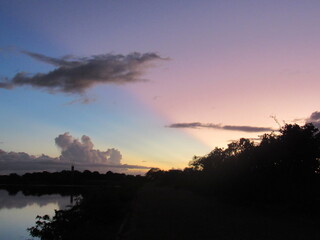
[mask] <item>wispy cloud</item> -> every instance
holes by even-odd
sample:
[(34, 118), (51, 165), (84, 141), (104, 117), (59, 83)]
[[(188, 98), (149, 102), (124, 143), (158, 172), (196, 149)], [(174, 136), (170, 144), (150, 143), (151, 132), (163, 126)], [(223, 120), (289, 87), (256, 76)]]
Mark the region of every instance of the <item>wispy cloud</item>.
[(96, 99), (94, 98), (89, 98), (85, 96), (81, 97), (83, 98), (79, 98), (68, 102), (63, 105), (67, 106), (65, 105), (81, 104), (89, 104), (96, 101)]
[(263, 132), (274, 131), (275, 129), (268, 127), (245, 126), (231, 125), (225, 125), (209, 123), (191, 122), (193, 123), (174, 123), (166, 127), (173, 128), (202, 128), (217, 129), (233, 131), (252, 132)]
[(48, 57), (42, 54), (25, 51), (20, 51), (21, 53), (29, 56), (36, 60), (52, 65), (57, 68), (47, 73), (41, 73), (31, 74), (24, 72), (19, 72), (12, 78), (3, 78), (0, 84), (0, 88), (11, 89), (17, 87), (26, 85), (31, 87), (44, 89), (52, 93), (56, 92), (73, 93), (83, 94), (88, 89), (97, 84), (123, 84), (136, 82), (144, 80), (141, 77), (146, 69), (152, 61), (166, 59), (153, 52), (149, 53), (138, 53), (136, 52), (126, 55), (107, 54), (95, 55), (88, 57), (83, 57), (67, 56), (59, 58)]
[[(258, 142), (261, 141), (262, 137), (257, 137), (255, 138), (245, 138), (247, 139), (254, 142)], [(238, 139), (232, 139), (228, 140), (228, 142), (237, 142), (240, 140)]]

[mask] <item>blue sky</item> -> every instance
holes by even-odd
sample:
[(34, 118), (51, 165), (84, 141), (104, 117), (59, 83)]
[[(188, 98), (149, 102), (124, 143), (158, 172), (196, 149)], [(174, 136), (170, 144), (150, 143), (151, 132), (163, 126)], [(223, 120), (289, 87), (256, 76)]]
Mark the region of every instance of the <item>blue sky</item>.
[[(103, 151), (114, 148), (120, 151), (122, 156), (121, 163), (166, 168), (184, 168), (194, 155), (204, 155), (217, 146), (224, 147), (231, 141), (243, 137), (256, 138), (264, 132), (244, 131), (242, 127), (277, 129), (278, 125), (270, 116), (276, 116), (280, 122), (292, 123), (298, 118), (302, 124), (314, 112), (319, 109), (320, 52), (318, 48), (320, 37), (319, 25), (320, 21), (318, 1), (118, 1), (21, 1), (13, 0), (0, 2), (0, 63), (0, 82), (9, 81), (18, 73), (25, 72), (31, 76), (37, 73), (45, 74), (60, 67), (36, 59), (20, 52), (26, 51), (61, 60), (65, 56), (93, 58), (98, 55), (107, 54), (153, 53), (167, 59), (150, 62), (151, 66), (143, 69), (141, 78), (148, 81), (136, 81), (125, 84), (110, 82), (89, 87), (82, 93), (56, 91), (53, 95), (48, 88), (26, 85), (9, 89), (0, 89), (0, 106), (2, 113), (0, 119), (0, 149), (6, 152), (23, 152), (33, 155), (45, 154), (54, 157), (59, 157), (62, 150), (55, 145), (55, 137), (68, 131), (77, 140), (83, 135), (89, 136), (96, 150)], [(176, 123), (184, 123), (183, 128), (168, 127)], [(195, 122), (199, 123), (200, 128), (189, 127)], [(82, 104), (82, 99), (89, 99), (90, 103)], [(234, 130), (226, 130), (225, 126), (232, 126)]]
[[(143, 103), (131, 92), (121, 86), (99, 86), (89, 90), (86, 94), (93, 101), (87, 105), (76, 102), (83, 97), (77, 95), (56, 93), (52, 94), (40, 89), (33, 89), (29, 87), (18, 88), (13, 91), (1, 90), (1, 108), (4, 113), (1, 118), (1, 149), (7, 151), (26, 152), (33, 155), (39, 155), (43, 153), (55, 157), (61, 153), (54, 143), (54, 138), (62, 133), (68, 132), (79, 139), (83, 134), (91, 137), (96, 147), (100, 149), (115, 148), (120, 150), (123, 156), (122, 163), (133, 164), (141, 164), (147, 166), (158, 166), (163, 168), (184, 167), (194, 154), (202, 154), (210, 149), (186, 134), (164, 127), (168, 123), (165, 118)], [(139, 22), (133, 21), (141, 9), (135, 3), (130, 6), (114, 2), (101, 2), (101, 9), (86, 1), (81, 4), (77, 1), (65, 3), (59, 2), (20, 2), (11, 1), (2, 4), (1, 27), (6, 33), (0, 43), (2, 49), (0, 57), (1, 65), (1, 77), (13, 77), (17, 72), (24, 71), (31, 73), (52, 71), (53, 67), (47, 64), (36, 61), (28, 56), (19, 53), (19, 49), (32, 51), (55, 57), (69, 54), (88, 55), (113, 52), (120, 53), (129, 53), (135, 51), (156, 51), (150, 47), (144, 47), (145, 42), (141, 42), (141, 47), (129, 45), (127, 37), (132, 34), (121, 27), (142, 30)], [(141, 11), (146, 13), (140, 20), (148, 23), (144, 17), (153, 18), (152, 14), (145, 10)], [(110, 37), (106, 36), (109, 28), (111, 32)], [(97, 41), (101, 48), (97, 49)], [(191, 144), (193, 149), (187, 148)], [(121, 32), (127, 35), (122, 37)], [(131, 22), (133, 26), (127, 26)]]

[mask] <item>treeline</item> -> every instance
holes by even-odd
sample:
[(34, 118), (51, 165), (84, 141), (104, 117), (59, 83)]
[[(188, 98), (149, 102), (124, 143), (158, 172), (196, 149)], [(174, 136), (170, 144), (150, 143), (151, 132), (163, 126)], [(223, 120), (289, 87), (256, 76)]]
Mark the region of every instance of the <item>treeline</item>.
[(117, 173), (114, 173), (110, 171), (104, 174), (96, 171), (92, 172), (88, 170), (82, 172), (78, 171), (64, 171), (51, 173), (46, 171), (42, 172), (28, 173), (20, 175), (13, 173), (9, 175), (0, 175), (0, 189), (6, 189), (10, 195), (16, 195), (20, 190), (25, 196), (31, 195), (35, 196), (36, 195), (40, 196), (43, 195), (48, 194), (73, 195), (83, 195), (98, 187), (104, 187), (104, 189), (108, 188), (140, 185), (147, 180), (145, 177), (139, 176), (135, 176)]
[(303, 126), (287, 124), (278, 133), (264, 134), (259, 143), (255, 143), (251, 140), (242, 138), (238, 141), (229, 144), (227, 148), (216, 148), (208, 154), (200, 157), (195, 156), (189, 164), (189, 167), (183, 170), (177, 170), (163, 171), (159, 169), (151, 169), (147, 174), (147, 178), (155, 180), (163, 184), (173, 184), (179, 187), (187, 187), (206, 194), (211, 194), (222, 197), (227, 200), (246, 201), (257, 201), (308, 202), (313, 201), (320, 197), (319, 191), (320, 183), (319, 165), (320, 155), (320, 132), (313, 124), (307, 124)]
[(0, 175), (0, 184), (5, 185), (16, 185), (14, 184), (23, 185), (92, 185), (112, 183), (119, 183), (119, 182), (137, 178), (143, 178), (140, 176), (135, 176), (118, 173), (114, 173), (110, 171), (104, 174), (96, 171), (92, 172), (88, 170), (82, 172), (78, 171), (68, 171), (54, 172), (52, 173), (44, 171), (44, 172), (27, 173), (20, 176), (20, 175), (13, 173), (9, 175)]

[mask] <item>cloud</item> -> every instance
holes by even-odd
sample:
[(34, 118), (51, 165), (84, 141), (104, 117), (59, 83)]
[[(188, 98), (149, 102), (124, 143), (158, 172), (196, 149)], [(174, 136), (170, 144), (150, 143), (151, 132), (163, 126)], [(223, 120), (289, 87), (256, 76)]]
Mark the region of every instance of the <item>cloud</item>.
[[(61, 58), (56, 58), (50, 57), (40, 54), (22, 50), (20, 52), (33, 58), (36, 60), (53, 65), (59, 67), (75, 67), (80, 65), (80, 62), (76, 61), (67, 61), (68, 58), (65, 57)], [(70, 56), (70, 59), (72, 59), (72, 56)]]
[(12, 172), (21, 173), (39, 171), (58, 171), (70, 169), (71, 164), (73, 164), (77, 170), (84, 170), (89, 169), (89, 170), (105, 172), (110, 170), (116, 172), (128, 172), (128, 170), (137, 169), (146, 170), (151, 168), (149, 167), (134, 165), (121, 164), (122, 156), (120, 151), (114, 148), (107, 149), (106, 151), (102, 151), (95, 149), (90, 137), (83, 135), (80, 140), (75, 138), (66, 132), (67, 133), (61, 134), (55, 138), (55, 143), (61, 150), (61, 154), (59, 157), (55, 158), (45, 155), (38, 156), (30, 155), (24, 152), (6, 152), (0, 149), (0, 174), (6, 174)]
[(0, 88), (11, 89), (17, 87), (26, 85), (31, 87), (44, 89), (52, 93), (56, 92), (73, 93), (83, 94), (88, 89), (98, 84), (124, 84), (142, 81), (141, 77), (147, 67), (149, 67), (151, 62), (157, 60), (166, 60), (155, 53), (145, 53), (143, 54), (135, 52), (127, 55), (106, 54), (96, 55), (89, 57), (83, 57), (67, 56), (59, 58), (50, 57), (40, 54), (27, 51), (19, 51), (22, 53), (31, 57), (36, 60), (52, 65), (57, 68), (47, 73), (43, 73), (29, 74), (25, 72), (18, 72), (12, 79), (4, 78), (0, 83)]
[(318, 111), (313, 112), (310, 116), (310, 117), (305, 120), (307, 124), (308, 123), (313, 123), (314, 126), (320, 129), (320, 112)]
[(89, 136), (83, 135), (81, 141), (72, 137), (69, 133), (65, 133), (60, 135), (55, 139), (55, 144), (61, 148), (61, 154), (60, 159), (63, 161), (69, 161), (73, 163), (75, 162), (88, 163), (108, 164), (115, 165), (120, 165), (121, 163), (122, 156), (119, 150), (113, 148), (106, 151), (102, 151), (93, 149), (94, 146)]
[(261, 132), (274, 131), (274, 129), (267, 127), (244, 126), (230, 125), (226, 125), (207, 123), (194, 122), (190, 123), (174, 123), (166, 127), (173, 128), (206, 128), (217, 129), (234, 131), (251, 132)]
[(71, 105), (79, 103), (82, 104), (89, 104), (96, 101), (96, 99), (94, 98), (90, 98), (83, 96), (83, 97), (70, 101), (64, 104), (65, 106), (67, 105)]
[[(259, 142), (263, 139), (261, 137), (257, 137), (255, 138), (245, 138), (247, 139), (254, 142)], [(240, 140), (238, 139), (232, 139), (228, 140), (228, 142), (237, 142)]]
[(294, 119), (290, 122), (297, 123), (302, 123), (306, 121), (306, 118), (296, 118)]
[(310, 121), (320, 121), (320, 112), (316, 111), (314, 112), (313, 112), (309, 118)]

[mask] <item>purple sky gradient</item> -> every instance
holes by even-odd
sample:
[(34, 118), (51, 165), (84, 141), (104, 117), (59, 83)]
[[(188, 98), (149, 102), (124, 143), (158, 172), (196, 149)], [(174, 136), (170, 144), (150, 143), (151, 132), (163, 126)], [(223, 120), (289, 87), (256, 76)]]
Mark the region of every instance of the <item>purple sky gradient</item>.
[(0, 89), (0, 99), (3, 116), (0, 120), (2, 133), (0, 149), (7, 151), (20, 151), (36, 154), (45, 153), (55, 158), (60, 155), (52, 140), (58, 135), (67, 131), (76, 136), (88, 135), (94, 140), (96, 149), (118, 148), (124, 158), (121, 162), (134, 165), (157, 166), (164, 168), (185, 167), (194, 155), (204, 155), (216, 146), (226, 146), (230, 139), (258, 137), (262, 132), (245, 132), (214, 129), (166, 128), (169, 124), (184, 123), (220, 124), (224, 126), (248, 126), (277, 129), (278, 125), (271, 116), (276, 116), (281, 124), (290, 123), (295, 119), (306, 119), (314, 112), (319, 110), (320, 68), (320, 27), (320, 1), (137, 1), (121, 1), (1, 1), (0, 6), (0, 27), (5, 34), (0, 40), (0, 77), (9, 79), (19, 72), (46, 73), (54, 68), (19, 54), (17, 50), (24, 50), (56, 58), (71, 54), (80, 57), (104, 54), (154, 53), (171, 60), (154, 62), (142, 76), (145, 81), (119, 86), (105, 84), (89, 89), (85, 94), (86, 98), (95, 100), (86, 105), (74, 101), (84, 96), (59, 93), (53, 95), (43, 91), (26, 87), (9, 90)]

